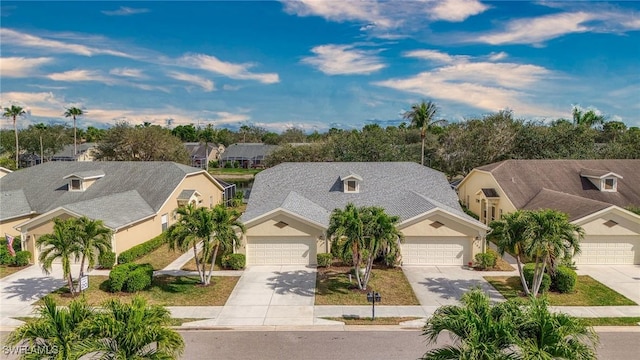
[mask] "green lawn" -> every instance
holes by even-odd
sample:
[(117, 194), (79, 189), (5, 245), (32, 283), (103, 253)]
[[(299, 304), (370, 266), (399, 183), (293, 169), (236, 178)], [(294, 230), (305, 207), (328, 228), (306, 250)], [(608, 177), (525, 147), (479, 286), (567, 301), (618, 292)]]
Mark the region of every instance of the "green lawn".
[(343, 317), (327, 317), (323, 319), (343, 322), (347, 325), (398, 325), (402, 322), (420, 319), (419, 317), (377, 317), (372, 320), (371, 317), (363, 317), (363, 318), (355, 316), (347, 316)]
[(640, 317), (602, 317), (598, 318), (580, 318), (589, 326), (638, 326), (640, 323)]
[[(239, 277), (226, 276), (222, 277), (212, 277), (210, 286), (200, 286), (198, 277), (172, 276), (163, 275), (154, 277), (151, 288), (137, 293), (147, 299), (149, 304), (156, 304), (166, 306), (223, 306), (238, 281)], [(89, 288), (80, 296), (84, 296), (90, 304), (96, 305), (108, 299), (117, 298), (123, 301), (128, 301), (136, 294), (130, 293), (112, 293), (108, 291), (108, 276), (89, 276)], [(51, 293), (59, 305), (68, 305), (73, 298), (69, 296), (67, 286)]]
[(233, 168), (209, 168), (209, 173), (212, 175), (254, 175), (263, 170), (261, 169), (255, 169)]
[(153, 267), (154, 270), (161, 270), (164, 268), (184, 253), (178, 250), (174, 251), (170, 250), (168, 244), (165, 244), (160, 247), (154, 251), (134, 261), (138, 264), (150, 263)]
[(6, 276), (10, 275), (19, 271), (31, 265), (30, 265), (23, 267), (0, 265), (0, 278), (4, 278)]
[[(612, 306), (637, 305), (634, 302), (604, 285), (592, 278), (586, 275), (578, 276), (578, 280), (574, 292), (566, 294), (562, 294), (555, 292), (547, 292), (548, 301), (551, 306)], [(505, 277), (507, 276), (489, 276), (484, 278), (492, 285), (507, 299), (516, 298), (522, 298), (523, 294), (523, 290), (519, 276)]]
[[(355, 284), (355, 276), (350, 284), (348, 275), (351, 271), (350, 267), (332, 267), (328, 269), (319, 268), (316, 283), (316, 290), (315, 305), (369, 305), (366, 296), (367, 291), (358, 290)], [(375, 291), (380, 293), (382, 297), (381, 305), (420, 305), (410, 285), (401, 269), (396, 269), (374, 268), (368, 286), (368, 291)]]

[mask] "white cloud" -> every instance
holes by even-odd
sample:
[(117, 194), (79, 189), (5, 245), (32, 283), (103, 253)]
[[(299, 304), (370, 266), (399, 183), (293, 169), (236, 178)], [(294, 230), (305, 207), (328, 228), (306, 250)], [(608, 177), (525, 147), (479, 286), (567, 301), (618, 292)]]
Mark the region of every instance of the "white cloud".
[(26, 92), (4, 92), (0, 94), (3, 103), (2, 107), (15, 103), (26, 108), (30, 116), (47, 117), (51, 118), (62, 117), (64, 110), (65, 103), (63, 99), (57, 97), (51, 92), (38, 92), (34, 93)]
[(396, 26), (398, 22), (384, 15), (380, 8), (385, 4), (374, 1), (327, 1), (307, 0), (291, 1), (283, 1), (286, 13), (302, 16), (320, 16), (326, 19), (337, 22), (350, 21), (364, 21), (368, 27), (378, 26), (388, 28)]
[(46, 76), (48, 78), (55, 81), (76, 82), (95, 81), (102, 82), (107, 84), (111, 84), (115, 83), (114, 79), (107, 77), (103, 76), (99, 71), (91, 70), (82, 70), (70, 70), (65, 72), (57, 73), (53, 73)]
[(133, 8), (121, 6), (119, 9), (115, 10), (106, 10), (100, 11), (104, 14), (110, 16), (127, 16), (137, 14), (146, 13), (150, 11), (149, 9), (143, 8)]
[(508, 57), (508, 54), (505, 52), (494, 52), (490, 54), (489, 53), (488, 59), (491, 61), (499, 61), (504, 59)]
[(325, 74), (332, 75), (359, 74), (370, 74), (386, 67), (386, 66), (376, 54), (379, 51), (371, 51), (355, 49), (353, 45), (340, 45), (328, 44), (314, 47), (311, 51), (316, 55), (303, 58), (301, 62), (314, 66)]
[(33, 58), (15, 57), (2, 57), (0, 60), (0, 73), (2, 77), (11, 77), (15, 78), (26, 77), (33, 75), (35, 71), (41, 66), (52, 62), (54, 58), (46, 57)]
[(175, 79), (197, 85), (204, 89), (206, 92), (210, 92), (214, 90), (214, 83), (210, 80), (199, 76), (175, 71), (172, 71), (167, 73), (168, 76)]
[(36, 48), (61, 53), (69, 53), (86, 56), (103, 55), (108, 55), (129, 58), (134, 58), (133, 56), (120, 51), (103, 48), (99, 48), (70, 42), (66, 42), (53, 39), (48, 39), (43, 37), (32, 35), (9, 29), (3, 28), (0, 31), (0, 37), (2, 38), (3, 46), (11, 45), (19, 47)]
[(139, 78), (146, 78), (146, 75), (144, 75), (142, 70), (140, 69), (128, 68), (114, 68), (109, 71), (110, 74), (122, 77)]
[(438, 0), (433, 2), (436, 4), (429, 10), (429, 17), (435, 20), (444, 20), (452, 22), (460, 22), (466, 20), (468, 17), (482, 13), (489, 8), (489, 7), (476, 0)]
[(239, 64), (227, 62), (220, 60), (214, 56), (201, 54), (189, 54), (177, 59), (177, 64), (181, 66), (197, 68), (218, 74), (226, 76), (233, 79), (248, 80), (255, 80), (266, 84), (279, 83), (279, 77), (277, 73), (254, 73), (249, 71), (250, 68), (254, 66), (254, 64), (247, 63)]
[(470, 57), (463, 55), (452, 55), (435, 50), (414, 50), (402, 54), (406, 57), (410, 57), (422, 59), (432, 61), (438, 63), (447, 64), (463, 62), (467, 62)]

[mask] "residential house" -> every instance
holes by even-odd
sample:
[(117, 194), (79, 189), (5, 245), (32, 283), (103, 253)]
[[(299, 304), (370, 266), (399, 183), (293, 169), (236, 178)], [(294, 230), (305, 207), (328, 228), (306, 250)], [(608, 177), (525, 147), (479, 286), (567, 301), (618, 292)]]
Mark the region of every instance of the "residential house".
[[(51, 157), (50, 161), (95, 161), (95, 154), (97, 147), (97, 143), (88, 142), (86, 143), (78, 144), (75, 148), (73, 144), (65, 145), (63, 149), (55, 154)], [(73, 153), (77, 147), (77, 153), (75, 154)]]
[(246, 211), (241, 218), (246, 227), (246, 233), (238, 252), (246, 254), (248, 265), (316, 264), (316, 254), (330, 252), (331, 240), (326, 237), (332, 211), (352, 203), (358, 206), (381, 206), (388, 214), (400, 216), (399, 228), (406, 238), (401, 247), (403, 265), (463, 265), (473, 260), (475, 254), (483, 250), (486, 226), (465, 214), (460, 207), (455, 193), (442, 173), (415, 163), (403, 162), (347, 162), (343, 163), (284, 163), (265, 170), (256, 175), (251, 197)]
[(221, 154), (226, 150), (223, 144), (208, 143), (192, 142), (188, 142), (183, 144), (190, 155), (191, 162), (191, 166), (201, 168), (207, 168), (207, 164), (212, 161), (219, 161)]
[(275, 145), (268, 145), (260, 143), (237, 143), (229, 146), (221, 156), (220, 159), (220, 166), (223, 167), (228, 163), (232, 164), (233, 167), (237, 163), (236, 167), (247, 168), (259, 168), (264, 167), (264, 159), (279, 146)]
[(487, 224), (503, 215), (520, 209), (533, 210), (549, 208), (567, 213), (571, 222), (581, 226), (587, 233), (581, 245), (581, 254), (574, 257), (577, 264), (640, 264), (640, 217), (624, 209), (629, 206), (640, 206), (640, 160), (507, 160), (476, 168), (471, 171), (457, 187), (459, 198), (470, 210), (480, 216), (480, 221)]
[(48, 162), (38, 166), (20, 170), (4, 176), (0, 182), (0, 234), (21, 235), (23, 249), (31, 251), (36, 262), (39, 254), (34, 241), (44, 234), (51, 233), (53, 229), (53, 218), (85, 217), (102, 220), (107, 227), (113, 230), (112, 247), (117, 254), (157, 236), (177, 220), (176, 208), (187, 203), (211, 207), (223, 201), (224, 187), (204, 170), (170, 162)]

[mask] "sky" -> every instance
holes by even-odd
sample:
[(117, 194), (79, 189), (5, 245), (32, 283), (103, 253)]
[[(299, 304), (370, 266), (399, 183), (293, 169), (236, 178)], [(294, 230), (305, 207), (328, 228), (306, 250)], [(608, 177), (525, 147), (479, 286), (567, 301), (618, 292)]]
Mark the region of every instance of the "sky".
[[(629, 126), (640, 126), (640, 1), (603, 2), (587, 1), (552, 2), (455, 0), (389, 1), (369, 0), (227, 1), (170, 2), (166, 1), (102, 2), (87, 1), (47, 2), (2, 0), (0, 23), (0, 102), (4, 108), (14, 103), (27, 109), (27, 115), (19, 122), (20, 128), (36, 123), (70, 123), (62, 114), (71, 105), (85, 110), (78, 125), (105, 128), (122, 121), (136, 125), (144, 122), (171, 127), (190, 124), (235, 129), (242, 125), (255, 125), (278, 133), (289, 128), (324, 131), (332, 127), (350, 129), (373, 123), (383, 126), (398, 125), (412, 104), (425, 100), (438, 104), (437, 118), (452, 122), (482, 116), (504, 109), (512, 110), (516, 118), (546, 122), (561, 118), (571, 119), (572, 106), (595, 110), (610, 120), (623, 121)], [(2, 128), (11, 128), (11, 120), (2, 119)]]

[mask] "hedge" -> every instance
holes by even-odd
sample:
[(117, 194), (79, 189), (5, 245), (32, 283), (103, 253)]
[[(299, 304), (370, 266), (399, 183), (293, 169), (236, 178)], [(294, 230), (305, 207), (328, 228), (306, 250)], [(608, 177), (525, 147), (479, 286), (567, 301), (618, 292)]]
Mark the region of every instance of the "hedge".
[(151, 285), (153, 274), (153, 268), (151, 264), (143, 264), (127, 263), (115, 266), (109, 275), (109, 291), (114, 293), (122, 291), (129, 292), (136, 292), (144, 289)]
[(319, 253), (321, 254), (317, 254), (317, 265), (320, 267), (330, 267), (331, 263), (332, 263), (333, 255), (329, 253)]
[(107, 252), (101, 253), (98, 258), (98, 263), (100, 268), (107, 269), (111, 269), (115, 265), (116, 259), (116, 255), (114, 252), (108, 251)]
[(18, 251), (15, 256), (13, 264), (16, 266), (25, 266), (29, 265), (31, 258), (31, 253), (28, 251)]
[(235, 270), (239, 270), (244, 268), (246, 264), (246, 258), (244, 254), (227, 254), (222, 257), (221, 263), (224, 268)]
[(572, 292), (575, 288), (577, 280), (577, 273), (572, 269), (566, 266), (558, 266), (558, 267), (554, 276), (552, 279), (552, 288), (557, 291), (561, 293), (567, 293)]
[(480, 253), (479, 253), (475, 255), (476, 266), (481, 269), (486, 269), (495, 267), (497, 259), (496, 254), (492, 252), (488, 251), (490, 252)]
[(165, 239), (164, 232), (156, 237), (148, 241), (141, 244), (135, 246), (119, 254), (117, 261), (118, 264), (123, 264), (132, 262), (154, 251), (160, 247), (165, 243)]
[[(528, 286), (533, 287), (533, 278), (535, 270), (535, 263), (527, 263), (523, 268), (523, 274), (528, 285)], [(542, 282), (540, 286), (540, 293), (548, 291), (551, 285), (551, 279), (549, 275), (545, 272), (543, 275)]]

